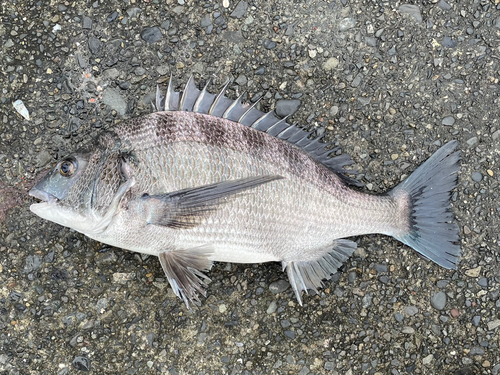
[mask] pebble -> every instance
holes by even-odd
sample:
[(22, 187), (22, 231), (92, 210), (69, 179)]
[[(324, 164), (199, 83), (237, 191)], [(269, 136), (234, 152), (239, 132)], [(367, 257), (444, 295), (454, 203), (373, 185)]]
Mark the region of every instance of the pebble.
[(42, 263), (42, 259), (37, 255), (28, 255), (26, 259), (26, 260), (23, 272), (26, 273), (30, 273), (35, 270), (36, 270), (40, 267)]
[[(363, 259), (365, 259), (367, 257), (367, 253), (365, 249), (366, 248), (361, 247), (357, 247), (353, 254), (354, 257), (359, 257)], [(337, 106), (337, 110), (338, 112), (338, 108)]]
[(73, 361), (72, 364), (76, 369), (82, 371), (89, 372), (91, 368), (91, 363), (90, 359), (84, 356), (76, 356)]
[(403, 310), (406, 315), (413, 316), (417, 314), (419, 310), (418, 309), (416, 306), (410, 305), (412, 306), (405, 306)]
[(442, 44), (444, 47), (451, 48), (455, 48), (457, 45), (457, 41), (456, 41), (450, 37), (447, 36), (443, 38)]
[(481, 182), (483, 177), (481, 173), (476, 171), (477, 172), (472, 172), (472, 173), (471, 177), (473, 181), (477, 182)]
[(286, 291), (290, 286), (289, 282), (285, 280), (281, 279), (277, 281), (270, 284), (269, 287), (270, 292), (277, 294)]
[(500, 319), (495, 319), (497, 320), (489, 321), (487, 324), (488, 330), (491, 331), (495, 329), (500, 326)]
[(131, 273), (114, 273), (113, 276), (113, 282), (115, 283), (122, 284), (126, 284), (127, 282), (132, 280), (135, 279), (135, 273), (133, 272)]
[(488, 169), (487, 172), (487, 174), (491, 177), (493, 177), (494, 174), (492, 170)]
[(422, 359), (422, 364), (425, 365), (429, 365), (432, 361), (434, 358), (433, 354), (430, 354), (428, 355)]
[(51, 161), (52, 161), (52, 157), (48, 151), (46, 150), (42, 150), (37, 156), (37, 166), (41, 167), (46, 165), (47, 164)]
[(164, 21), (163, 21), (161, 25), (159, 26), (163, 29), (167, 31), (169, 30), (170, 26), (170, 20), (166, 20)]
[(470, 146), (474, 146), (478, 141), (478, 137), (472, 137), (465, 142)]
[(104, 313), (106, 308), (108, 307), (108, 302), (107, 298), (100, 298), (97, 303), (95, 308), (98, 313)]
[(355, 271), (351, 271), (350, 273), (349, 271), (348, 277), (348, 281), (350, 284), (354, 283), (355, 279), (356, 281), (357, 275)]
[(473, 317), (472, 321), (473, 323), (476, 327), (479, 326), (481, 320), (481, 316), (477, 315)]
[(288, 115), (291, 115), (295, 113), (299, 107), (301, 103), (301, 101), (297, 99), (282, 99), (284, 100), (279, 100), (276, 104), (276, 109), (275, 107), (276, 114), (280, 117), (284, 117)]
[(337, 58), (333, 57), (330, 57), (323, 65), (323, 69), (327, 71), (329, 71), (335, 68), (339, 65), (339, 61)]
[(125, 115), (127, 108), (127, 104), (123, 98), (120, 94), (118, 90), (109, 87), (105, 89), (102, 95), (102, 99), (103, 103), (107, 105), (113, 109), (117, 112), (122, 116)]
[(276, 301), (272, 301), (266, 311), (267, 314), (273, 314), (277, 309), (277, 305)]
[(373, 295), (372, 293), (368, 293), (363, 297), (362, 302), (362, 307), (364, 308), (368, 308), (372, 303)]
[(492, 133), (492, 139), (495, 140), (499, 139), (500, 137), (500, 129)]
[(431, 298), (431, 306), (438, 310), (441, 310), (445, 308), (447, 298), (446, 294), (443, 292), (436, 292)]
[(247, 81), (247, 77), (244, 75), (239, 75), (235, 81), (235, 83), (239, 85), (239, 86), (243, 86), (246, 85)]
[(263, 42), (263, 44), (265, 48), (270, 50), (275, 48), (276, 46), (276, 42), (272, 41), (268, 39), (265, 39)]
[(466, 270), (465, 273), (467, 276), (472, 277), (478, 277), (481, 271), (482, 266), (478, 266), (478, 267), (471, 269)]
[(128, 81), (124, 81), (120, 83), (119, 86), (122, 90), (127, 90), (129, 87), (130, 89), (131, 83)]
[(145, 27), (141, 32), (141, 38), (150, 44), (154, 44), (162, 39), (162, 34), (160, 28), (156, 26), (152, 27)]
[(22, 101), (23, 100), (15, 100), (17, 101), (13, 102), (13, 105), (16, 111), (23, 117), (27, 120), (30, 120), (30, 117), (29, 112)]
[(445, 10), (450, 10), (452, 7), (447, 2), (443, 0), (439, 0), (438, 4), (437, 5), (440, 9)]
[(206, 14), (201, 20), (200, 22), (200, 26), (203, 28), (205, 28), (211, 25), (212, 23), (211, 17), (210, 14)]
[(452, 309), (450, 310), (450, 314), (453, 318), (457, 318), (460, 314), (459, 310), (457, 309)]
[(91, 29), (92, 27), (92, 19), (89, 17), (85, 16), (83, 19), (82, 26), (83, 29)]
[(130, 19), (131, 18), (136, 18), (138, 14), (139, 14), (143, 11), (141, 9), (136, 7), (128, 8), (126, 12)]
[(233, 11), (230, 15), (230, 17), (238, 19), (243, 18), (248, 8), (248, 3), (245, 1), (239, 1), (237, 5)]
[(144, 75), (146, 71), (143, 67), (138, 67), (134, 70), (134, 74), (138, 76)]
[(387, 270), (387, 265), (383, 264), (376, 264), (374, 268), (377, 273), (386, 273), (388, 269)]
[(356, 20), (353, 18), (345, 18), (341, 20), (339, 24), (339, 30), (342, 31), (346, 31), (355, 27), (356, 23)]
[(76, 56), (78, 64), (80, 67), (80, 68), (84, 69), (86, 68), (88, 64), (87, 63), (83, 57), (80, 53), (77, 53)]
[(403, 328), (402, 332), (406, 334), (414, 334), (415, 331), (414, 328), (407, 326)]
[(114, 21), (115, 21), (118, 16), (118, 13), (119, 12), (115, 11), (114, 12), (107, 16), (106, 21), (109, 23), (113, 22)]
[(421, 23), (422, 21), (422, 16), (420, 10), (420, 8), (416, 5), (408, 4), (404, 4), (399, 7), (399, 12), (403, 14), (407, 14), (414, 18), (417, 22), (417, 23)]
[(265, 74), (265, 67), (261, 66), (262, 67), (259, 67), (253, 72), (257, 75), (261, 75)]
[(454, 125), (455, 121), (455, 118), (452, 116), (446, 116), (442, 121), (442, 125), (449, 126), (450, 126)]
[(447, 287), (446, 286), (449, 284), (450, 281), (448, 280), (438, 280), (436, 284), (438, 288), (442, 289)]
[(359, 86), (363, 77), (363, 75), (362, 73), (358, 73), (354, 79), (351, 83), (351, 87), (355, 88)]
[(98, 54), (101, 49), (102, 45), (102, 42), (97, 38), (93, 37), (89, 37), (88, 42), (89, 49), (92, 54), (94, 55)]

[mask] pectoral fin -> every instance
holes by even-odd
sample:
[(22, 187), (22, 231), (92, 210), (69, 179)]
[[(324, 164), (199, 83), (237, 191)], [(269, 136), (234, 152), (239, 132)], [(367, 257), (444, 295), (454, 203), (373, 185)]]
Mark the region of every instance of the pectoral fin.
[(193, 188), (181, 190), (165, 194), (151, 196), (146, 194), (142, 198), (148, 216), (147, 220), (148, 224), (160, 225), (178, 229), (185, 229), (194, 227), (198, 225), (207, 217), (217, 210), (217, 208), (239, 193), (282, 178), (281, 176), (271, 175), (267, 175), (234, 180), (225, 181)]
[[(337, 269), (341, 267), (344, 262), (352, 255), (357, 246), (355, 242), (343, 239), (337, 239), (333, 245), (333, 249), (328, 249), (329, 252), (315, 260), (309, 261), (282, 261), (283, 271), (286, 267), (290, 284), (294, 290), (297, 299), (300, 305), (302, 305), (301, 294), (302, 291), (313, 290), (317, 293), (317, 289), (323, 286), (322, 279), (330, 279), (332, 274), (336, 273)], [(325, 249), (320, 249), (317, 253), (321, 253)]]
[(169, 251), (162, 252), (159, 255), (160, 262), (167, 278), (175, 294), (184, 301), (189, 310), (191, 303), (199, 305), (200, 301), (197, 294), (206, 295), (205, 288), (206, 282), (211, 280), (201, 272), (211, 270), (212, 262), (209, 258), (214, 252), (207, 246), (190, 249)]

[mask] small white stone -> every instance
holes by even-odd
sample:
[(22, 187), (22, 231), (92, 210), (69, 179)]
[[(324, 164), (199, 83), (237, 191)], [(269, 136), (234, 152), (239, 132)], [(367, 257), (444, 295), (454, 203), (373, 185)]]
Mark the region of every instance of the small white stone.
[(422, 363), (425, 365), (427, 365), (431, 363), (433, 359), (434, 359), (433, 354), (429, 354), (429, 355), (423, 358)]

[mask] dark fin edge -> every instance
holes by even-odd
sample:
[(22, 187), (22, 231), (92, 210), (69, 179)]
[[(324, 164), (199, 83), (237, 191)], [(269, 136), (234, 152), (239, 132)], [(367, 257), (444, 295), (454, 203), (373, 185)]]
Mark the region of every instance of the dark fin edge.
[(230, 81), (226, 82), (222, 90), (217, 94), (212, 94), (207, 91), (208, 84), (200, 91), (196, 86), (193, 76), (189, 78), (183, 90), (179, 92), (174, 91), (171, 76), (169, 82), (166, 95), (163, 96), (158, 85), (156, 96), (156, 111), (186, 111), (207, 114), (237, 122), (264, 132), (293, 144), (303, 149), (313, 158), (337, 174), (347, 183), (358, 186), (364, 186), (359, 181), (345, 174), (357, 175), (357, 171), (343, 168), (354, 163), (351, 157), (347, 154), (330, 157), (338, 148), (329, 149), (330, 143), (318, 142), (322, 137), (309, 138), (312, 132), (308, 132), (295, 125), (290, 124), (286, 122), (287, 117), (283, 119), (278, 118), (273, 111), (265, 113), (256, 108), (256, 103), (251, 104), (242, 102), (243, 94), (235, 100), (231, 100), (224, 95)]
[[(302, 305), (301, 294), (304, 290), (307, 294), (309, 289), (318, 292), (318, 288), (323, 287), (323, 279), (329, 280), (331, 277), (353, 253), (357, 246), (356, 242), (344, 239), (339, 239), (334, 241), (333, 248), (325, 255), (313, 261), (282, 261), (283, 270), (287, 270), (289, 281), (294, 291), (299, 304)], [(324, 254), (324, 251), (319, 252)]]
[(166, 251), (159, 254), (159, 259), (162, 267), (175, 295), (182, 299), (189, 310), (191, 304), (200, 305), (198, 294), (206, 296), (206, 292), (204, 288), (208, 285), (205, 283), (211, 279), (201, 272), (205, 271), (209, 271), (212, 266), (212, 262), (209, 258), (214, 252), (208, 247), (196, 247), (198, 248), (170, 251)]
[(400, 241), (411, 247), (430, 260), (447, 269), (456, 269), (461, 253), (459, 242), (459, 226), (453, 222), (454, 216), (450, 208), (451, 191), (457, 186), (458, 178), (457, 174), (460, 167), (460, 152), (453, 152), (458, 145), (458, 141), (450, 141), (438, 150), (423, 164), (419, 167), (404, 181), (388, 193), (396, 199), (404, 199), (408, 201), (410, 206), (409, 230), (403, 234), (393, 236)]

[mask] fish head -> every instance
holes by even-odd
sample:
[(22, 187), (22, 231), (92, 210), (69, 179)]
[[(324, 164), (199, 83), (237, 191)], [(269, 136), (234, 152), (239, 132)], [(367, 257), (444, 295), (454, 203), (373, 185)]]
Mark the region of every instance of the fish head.
[(29, 191), (29, 195), (33, 196), (42, 202), (30, 205), (30, 210), (37, 215), (47, 220), (55, 222), (61, 225), (73, 228), (78, 227), (77, 221), (81, 221), (84, 208), (83, 202), (78, 202), (75, 198), (75, 191), (80, 189), (82, 184), (82, 176), (84, 176), (88, 165), (89, 155), (84, 153), (79, 153), (66, 157), (58, 162), (56, 166), (34, 187)]
[(112, 153), (100, 150), (98, 146), (93, 152), (78, 152), (62, 159), (37, 185), (30, 190), (29, 194), (42, 202), (30, 205), (31, 211), (42, 218), (84, 233), (90, 232), (99, 223), (119, 188), (122, 178), (119, 166), (119, 156), (117, 152)]

